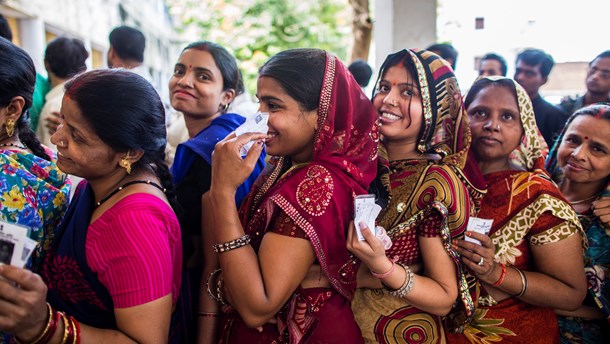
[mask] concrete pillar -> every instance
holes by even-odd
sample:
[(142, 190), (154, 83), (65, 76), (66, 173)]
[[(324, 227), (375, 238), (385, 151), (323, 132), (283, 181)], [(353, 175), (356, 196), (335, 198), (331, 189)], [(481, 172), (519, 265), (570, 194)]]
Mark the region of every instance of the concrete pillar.
[(375, 0), (373, 39), (375, 52), (375, 64), (377, 71), (383, 62), (386, 56), (391, 53), (406, 48), (424, 48), (436, 41), (436, 18), (437, 0)]
[(45, 26), (44, 21), (40, 18), (23, 18), (19, 20), (19, 28), (21, 35), (21, 47), (30, 55), (34, 62), (37, 72), (43, 75), (46, 75), (46, 70), (44, 66), (44, 52), (46, 48), (45, 35)]

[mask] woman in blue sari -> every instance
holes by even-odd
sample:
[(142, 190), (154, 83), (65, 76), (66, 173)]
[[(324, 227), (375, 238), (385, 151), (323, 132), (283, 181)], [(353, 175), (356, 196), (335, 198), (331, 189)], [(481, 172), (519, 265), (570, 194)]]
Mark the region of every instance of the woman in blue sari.
[[(246, 121), (240, 114), (227, 113), (227, 109), (236, 96), (244, 91), (243, 81), (235, 59), (226, 49), (215, 43), (202, 41), (189, 44), (182, 52), (175, 65), (173, 75), (169, 82), (170, 100), (173, 108), (183, 113), (190, 139), (178, 145), (172, 169), (178, 201), (183, 209), (180, 219), (185, 251), (185, 273), (179, 311), (186, 316), (184, 329), (187, 343), (193, 342), (195, 338), (195, 324), (199, 323), (202, 335), (211, 335), (215, 328), (212, 319), (202, 317), (195, 322), (195, 311), (214, 307), (213, 302), (208, 296), (205, 287), (200, 289), (202, 270), (206, 276), (217, 266), (216, 256), (210, 250), (204, 250), (212, 245), (201, 247), (202, 235), (202, 195), (209, 190), (211, 181), (211, 158), (215, 145)], [(264, 153), (260, 158), (252, 174), (239, 188), (236, 194), (236, 204), (241, 204), (264, 165)]]
[(596, 104), (580, 109), (572, 115), (547, 158), (546, 167), (558, 184), (563, 194), (577, 212), (588, 241), (588, 248), (585, 254), (585, 271), (587, 279), (588, 294), (580, 308), (573, 312), (557, 311), (562, 343), (606, 343), (610, 335), (610, 228), (593, 213), (593, 203), (603, 197), (610, 197), (610, 114), (610, 104)]

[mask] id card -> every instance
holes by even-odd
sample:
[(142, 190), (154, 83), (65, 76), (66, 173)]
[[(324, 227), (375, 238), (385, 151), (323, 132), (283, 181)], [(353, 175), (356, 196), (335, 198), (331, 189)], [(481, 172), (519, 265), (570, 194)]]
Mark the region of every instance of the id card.
[[(493, 219), (485, 219), (474, 217), (470, 217), (467, 226), (467, 230), (470, 231), (476, 232), (481, 234), (488, 235), (492, 227), (493, 223)], [(471, 242), (476, 244), (481, 245), (480, 241), (468, 236), (465, 236), (465, 241)]]

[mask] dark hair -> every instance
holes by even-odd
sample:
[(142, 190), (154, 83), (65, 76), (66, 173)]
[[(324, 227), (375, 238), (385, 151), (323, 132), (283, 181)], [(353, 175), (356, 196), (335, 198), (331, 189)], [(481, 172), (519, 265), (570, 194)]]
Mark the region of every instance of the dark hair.
[(552, 56), (539, 49), (526, 49), (517, 55), (516, 63), (517, 62), (521, 61), (530, 66), (539, 66), (539, 69), (542, 76), (546, 78), (550, 73), (554, 65), (554, 61)]
[(12, 31), (7, 20), (0, 14), (0, 37), (2, 37), (10, 41), (12, 41), (13, 36)]
[(8, 106), (14, 97), (21, 96), (25, 100), (21, 115), (16, 123), (16, 129), (22, 143), (26, 145), (34, 154), (46, 160), (51, 161), (51, 159), (39, 142), (29, 125), (29, 115), (28, 110), (32, 104), (32, 99), (36, 78), (35, 68), (32, 60), (28, 54), (23, 50), (4, 38), (0, 38), (0, 106), (4, 107)]
[(197, 41), (199, 42), (194, 42), (186, 46), (182, 51), (183, 52), (187, 50), (192, 49), (209, 52), (213, 58), (215, 63), (222, 74), (223, 82), (223, 91), (230, 89), (234, 89), (237, 95), (242, 94), (245, 90), (242, 77), (235, 58), (232, 54), (219, 44), (207, 41)]
[(505, 59), (501, 56), (497, 54), (493, 53), (488, 53), (481, 57), (480, 62), (481, 63), (486, 60), (495, 60), (499, 62), (501, 69), (502, 76), (506, 76), (507, 74), (507, 64)]
[(429, 46), (426, 50), (431, 51), (436, 53), (440, 56), (445, 60), (450, 59), (452, 60), (451, 67), (455, 70), (458, 54), (457, 50), (451, 45), (446, 43), (436, 43), (438, 44), (433, 44)]
[(593, 116), (597, 118), (602, 118), (610, 121), (610, 104), (606, 103), (595, 103), (582, 108), (576, 111), (572, 116), (569, 122), (570, 122), (575, 118), (579, 116), (584, 115)]
[(361, 59), (357, 59), (349, 65), (348, 69), (352, 74), (357, 82), (361, 87), (366, 87), (369, 83), (370, 79), (372, 75), (372, 69), (365, 61)]
[(589, 64), (590, 66), (595, 60), (599, 59), (604, 58), (610, 58), (610, 50), (606, 50), (595, 57)]
[(326, 64), (326, 51), (317, 49), (302, 48), (283, 51), (271, 57), (259, 70), (259, 77), (270, 77), (276, 80), (290, 97), (296, 100), (303, 111), (311, 111), (318, 108)]
[(67, 79), (77, 74), (86, 70), (86, 66), (85, 62), (89, 55), (82, 41), (74, 38), (58, 37), (50, 42), (47, 47), (45, 53), (45, 61), (48, 66), (51, 73), (62, 79)]
[(133, 165), (133, 169), (152, 169), (155, 173), (166, 190), (166, 194), (174, 211), (178, 209), (171, 175), (165, 161), (166, 134), (165, 121), (165, 110), (162, 102), (152, 85), (142, 77), (126, 70), (118, 69), (105, 69), (86, 72), (77, 76), (66, 83), (65, 88), (65, 95), (74, 101), (85, 119), (102, 141), (117, 152), (127, 152), (131, 150), (140, 150), (144, 152), (143, 156)]
[(134, 60), (140, 62), (144, 62), (144, 53), (146, 40), (142, 32), (134, 28), (127, 26), (121, 26), (112, 30), (109, 36), (109, 42), (115, 52), (121, 59)]
[(518, 102), (517, 93), (514, 82), (510, 79), (504, 78), (493, 80), (486, 78), (482, 78), (474, 82), (467, 94), (464, 100), (464, 105), (466, 110), (474, 100), (480, 91), (488, 87), (493, 86), (502, 87), (508, 89), (514, 97), (517, 104)]

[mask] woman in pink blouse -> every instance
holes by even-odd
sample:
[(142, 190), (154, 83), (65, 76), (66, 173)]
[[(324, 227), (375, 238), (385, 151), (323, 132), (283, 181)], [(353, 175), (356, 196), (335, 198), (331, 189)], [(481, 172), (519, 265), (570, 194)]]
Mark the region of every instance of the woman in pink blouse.
[(128, 343), (134, 342), (159, 343), (168, 342), (171, 315), (180, 289), (182, 258), (182, 244), (179, 225), (174, 211), (175, 199), (170, 175), (164, 161), (164, 151), (166, 142), (163, 105), (152, 86), (144, 79), (128, 71), (116, 70), (100, 70), (81, 74), (67, 83), (61, 111), (64, 122), (51, 139), (58, 148), (58, 165), (63, 171), (87, 179), (80, 184), (47, 256), (40, 276), (8, 265), (0, 267), (0, 295), (4, 295), (0, 307), (0, 329), (13, 333), (18, 343), (94, 343), (101, 342)]

